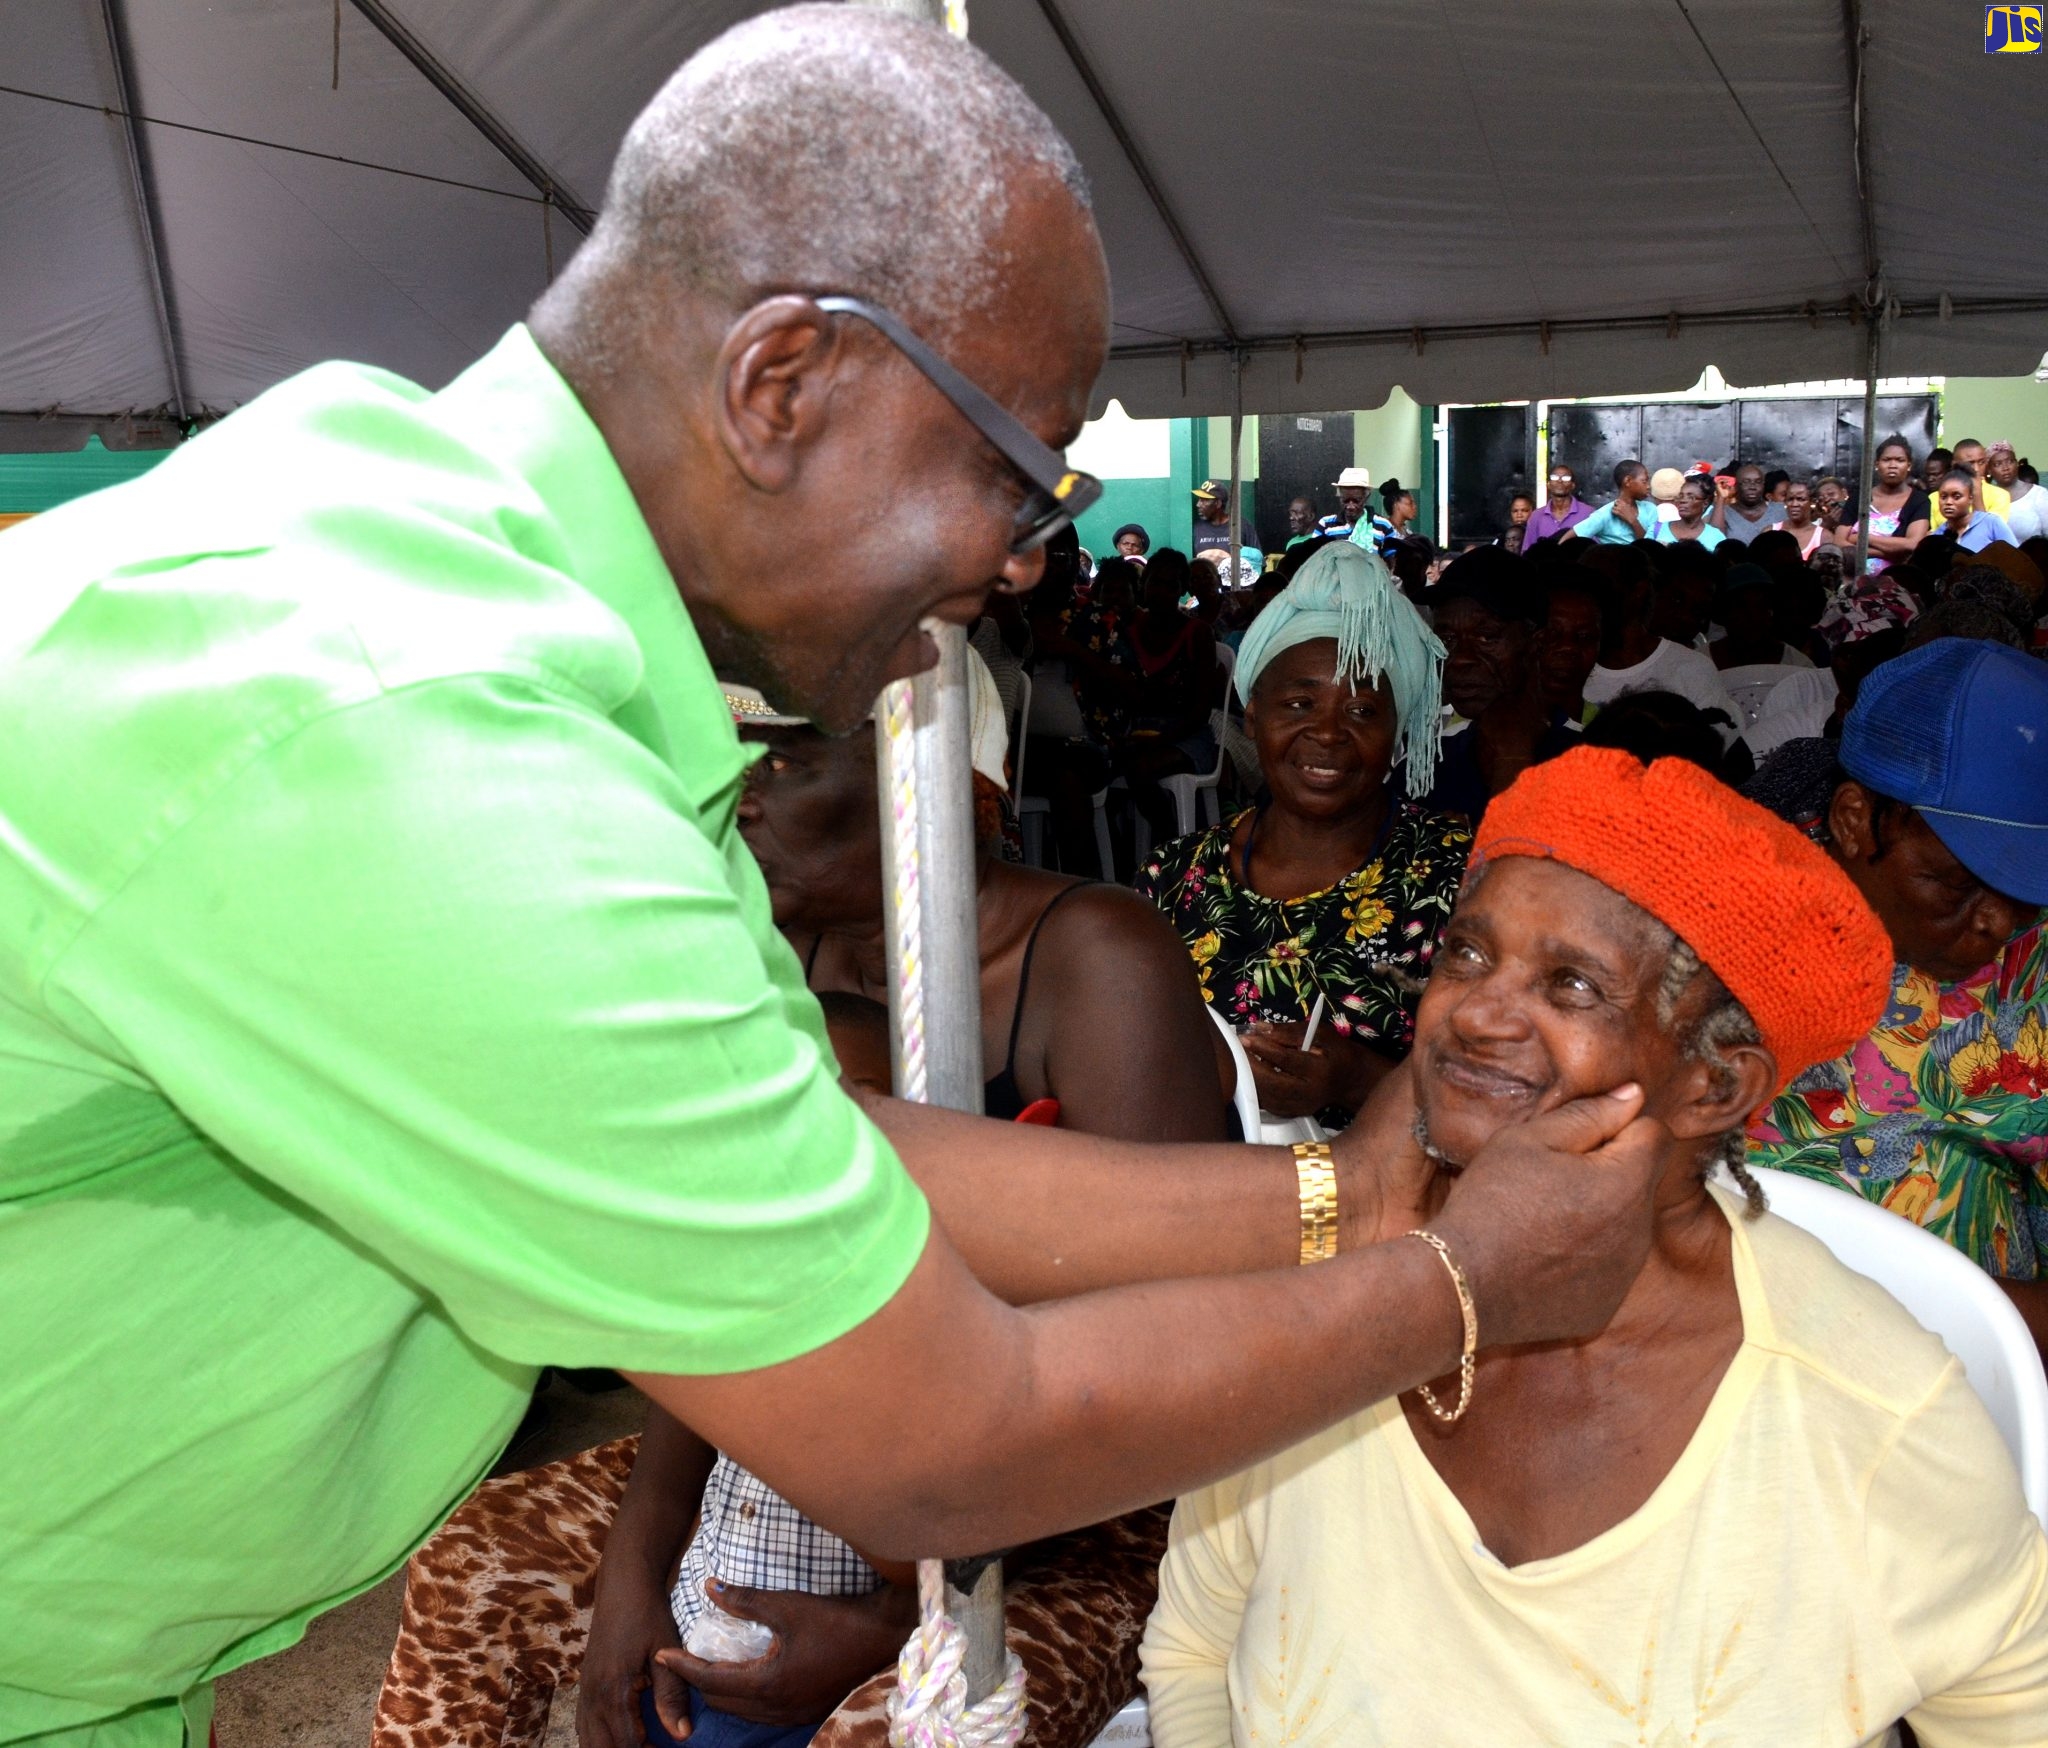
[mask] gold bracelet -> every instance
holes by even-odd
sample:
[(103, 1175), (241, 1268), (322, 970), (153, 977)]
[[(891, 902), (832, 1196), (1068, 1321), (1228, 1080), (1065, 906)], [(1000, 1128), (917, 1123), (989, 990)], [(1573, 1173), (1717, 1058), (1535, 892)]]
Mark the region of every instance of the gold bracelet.
[(1304, 1265), (1329, 1259), (1337, 1255), (1337, 1231), (1338, 1209), (1335, 1168), (1331, 1148), (1327, 1142), (1298, 1142), (1292, 1146), (1297, 1168), (1301, 1234), (1299, 1262)]
[(1417, 1385), (1417, 1392), (1430, 1414), (1443, 1425), (1454, 1425), (1466, 1412), (1472, 1399), (1478, 1334), (1476, 1310), (1464, 1272), (1452, 1258), (1444, 1240), (1426, 1229), (1414, 1229), (1404, 1235), (1422, 1240), (1434, 1249), (1450, 1274), (1458, 1301), (1462, 1322), (1463, 1342), (1459, 1368), (1460, 1391), (1455, 1409), (1445, 1410), (1425, 1383)]

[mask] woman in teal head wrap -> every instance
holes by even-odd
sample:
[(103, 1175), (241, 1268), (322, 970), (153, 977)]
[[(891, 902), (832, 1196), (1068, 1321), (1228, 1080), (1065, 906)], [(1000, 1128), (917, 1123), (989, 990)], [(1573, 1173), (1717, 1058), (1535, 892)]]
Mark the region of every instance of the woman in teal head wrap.
[[(1244, 1037), (1265, 1110), (1277, 1117), (1311, 1116), (1339, 1128), (1411, 1044), (1415, 1001), (1462, 877), (1471, 831), (1462, 816), (1431, 814), (1419, 804), (1432, 785), (1439, 738), (1443, 649), (1376, 556), (1347, 541), (1320, 545), (1244, 635), (1235, 675), (1265, 784), (1260, 801), (1227, 822), (1172, 843), (1141, 870), (1137, 886), (1167, 913), (1196, 961), (1205, 996)], [(1320, 997), (1322, 1014), (1311, 1049), (1300, 1048)]]

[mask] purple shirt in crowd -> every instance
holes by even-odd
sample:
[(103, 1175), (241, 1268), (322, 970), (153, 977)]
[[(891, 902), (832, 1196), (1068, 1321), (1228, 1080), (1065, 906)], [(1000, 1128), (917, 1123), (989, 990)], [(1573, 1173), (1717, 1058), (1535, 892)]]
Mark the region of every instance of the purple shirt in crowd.
[(1540, 503), (1525, 526), (1522, 548), (1526, 550), (1545, 538), (1575, 526), (1593, 513), (1593, 506), (1574, 497), (1562, 519), (1552, 514), (1547, 499)]

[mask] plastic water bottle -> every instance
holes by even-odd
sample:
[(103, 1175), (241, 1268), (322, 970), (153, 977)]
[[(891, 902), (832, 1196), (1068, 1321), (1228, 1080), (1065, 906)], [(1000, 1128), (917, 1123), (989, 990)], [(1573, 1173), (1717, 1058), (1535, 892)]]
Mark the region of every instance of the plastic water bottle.
[(730, 1663), (748, 1662), (765, 1655), (775, 1642), (775, 1633), (766, 1624), (732, 1615), (707, 1598), (707, 1609), (692, 1621), (684, 1637), (684, 1647), (690, 1654), (707, 1662)]

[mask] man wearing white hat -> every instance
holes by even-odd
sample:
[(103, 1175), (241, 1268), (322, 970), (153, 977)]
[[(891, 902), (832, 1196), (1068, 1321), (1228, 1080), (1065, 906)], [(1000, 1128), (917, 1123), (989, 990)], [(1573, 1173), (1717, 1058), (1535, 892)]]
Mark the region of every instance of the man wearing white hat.
[(1317, 524), (1317, 534), (1334, 537), (1349, 537), (1357, 527), (1369, 521), (1372, 486), (1369, 470), (1361, 466), (1350, 466), (1341, 470), (1335, 483), (1341, 508), (1340, 512), (1322, 517)]

